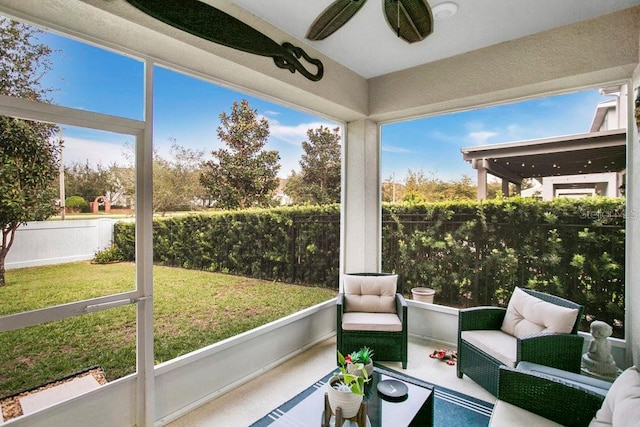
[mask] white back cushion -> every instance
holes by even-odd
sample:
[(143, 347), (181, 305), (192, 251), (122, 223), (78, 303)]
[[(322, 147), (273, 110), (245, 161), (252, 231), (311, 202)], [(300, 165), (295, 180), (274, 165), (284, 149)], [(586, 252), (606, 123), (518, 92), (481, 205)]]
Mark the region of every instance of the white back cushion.
[(572, 309), (560, 306), (547, 302), (528, 294), (518, 287), (516, 287), (510, 300), (508, 305), (507, 310), (501, 329), (505, 333), (521, 338), (530, 335), (542, 333), (571, 333), (578, 314), (578, 309)]
[(396, 313), (395, 302), (395, 296), (397, 288), (397, 275), (373, 276), (367, 276), (351, 275), (345, 274), (343, 277), (345, 300), (345, 312)]
[(634, 366), (624, 371), (615, 381), (608, 392), (602, 405), (589, 425), (591, 427), (602, 427), (606, 426), (623, 427), (638, 426), (640, 418), (640, 373)]

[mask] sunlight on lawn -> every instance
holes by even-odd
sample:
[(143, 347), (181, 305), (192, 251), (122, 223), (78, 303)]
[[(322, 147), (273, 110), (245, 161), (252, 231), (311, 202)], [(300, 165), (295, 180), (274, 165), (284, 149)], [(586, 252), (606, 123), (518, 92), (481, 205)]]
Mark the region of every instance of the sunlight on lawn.
[[(154, 347), (156, 363), (160, 363), (262, 325), (332, 298), (337, 294), (334, 290), (265, 281), (242, 277), (176, 268), (154, 266)], [(126, 306), (57, 321), (0, 334), (0, 348), (9, 349), (0, 353), (0, 396), (27, 389), (95, 365), (102, 366), (109, 382), (135, 371), (135, 307)], [(96, 265), (85, 261), (67, 264), (12, 270), (7, 271), (7, 286), (0, 289), (0, 314), (3, 315), (61, 304), (135, 289), (135, 263)]]

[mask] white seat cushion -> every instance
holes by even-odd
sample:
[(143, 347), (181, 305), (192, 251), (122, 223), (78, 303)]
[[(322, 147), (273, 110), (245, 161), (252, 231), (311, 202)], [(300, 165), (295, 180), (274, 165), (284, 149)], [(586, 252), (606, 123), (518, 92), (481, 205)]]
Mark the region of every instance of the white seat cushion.
[(517, 339), (513, 336), (497, 330), (474, 330), (470, 331), (462, 331), (461, 338), (465, 341), (495, 358), (504, 364), (511, 367), (515, 367), (517, 360)]
[(547, 302), (528, 294), (518, 287), (516, 287), (510, 299), (501, 329), (506, 333), (521, 338), (530, 335), (542, 333), (570, 333), (576, 321), (578, 310), (560, 306)]
[(556, 423), (538, 415), (511, 404), (498, 400), (493, 409), (489, 425), (491, 427), (502, 427), (525, 426), (530, 427), (557, 426), (561, 426), (561, 424)]
[(388, 313), (373, 313), (349, 312), (342, 315), (342, 326), (343, 330), (374, 331), (380, 331), (395, 332), (402, 331), (402, 324), (399, 318), (396, 314)]
[(590, 424), (590, 427), (601, 427), (608, 426), (623, 427), (640, 426), (640, 373), (635, 366), (624, 371), (614, 382), (606, 396), (602, 406), (598, 411)]
[(396, 308), (395, 301), (397, 289), (397, 275), (370, 276), (350, 275), (343, 275), (345, 306), (345, 312), (393, 313), (396, 313)]

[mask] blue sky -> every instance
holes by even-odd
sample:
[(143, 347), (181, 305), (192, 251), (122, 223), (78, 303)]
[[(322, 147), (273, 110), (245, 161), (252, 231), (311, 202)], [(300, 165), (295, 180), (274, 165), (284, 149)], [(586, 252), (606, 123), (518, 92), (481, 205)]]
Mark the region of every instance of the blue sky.
[[(588, 132), (597, 103), (607, 100), (595, 89), (541, 99), (384, 125), (382, 129), (382, 179), (387, 180), (394, 176), (400, 182), (406, 177), (407, 170), (420, 171), (447, 181), (458, 180), (465, 174), (475, 180), (475, 171), (462, 159), (461, 147), (525, 140)], [(168, 155), (172, 138), (181, 146), (205, 151), (205, 158), (210, 158), (210, 151), (222, 147), (216, 132), (221, 111), (229, 112), (233, 102), (248, 99), (252, 108), (269, 120), (271, 136), (266, 148), (280, 152), (282, 166), (279, 175), (286, 178), (298, 165), (307, 130), (321, 125), (335, 127), (337, 123), (156, 66), (154, 102), (154, 145), (161, 155)], [(134, 119), (143, 119), (143, 64), (137, 60), (58, 36), (49, 34), (43, 40), (58, 51), (53, 55), (54, 68), (43, 84), (56, 89), (52, 96), (56, 104)], [(132, 141), (132, 137), (65, 126), (62, 133), (65, 144), (64, 160), (66, 164), (89, 161), (93, 165), (125, 164), (124, 146)]]

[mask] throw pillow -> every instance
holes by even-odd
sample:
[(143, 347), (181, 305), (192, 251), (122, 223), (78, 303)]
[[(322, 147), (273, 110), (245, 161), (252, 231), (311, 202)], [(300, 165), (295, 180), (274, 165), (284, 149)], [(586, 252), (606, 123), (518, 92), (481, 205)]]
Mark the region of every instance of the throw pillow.
[(528, 294), (518, 287), (516, 287), (510, 300), (508, 305), (507, 310), (501, 329), (505, 333), (521, 338), (530, 335), (542, 333), (571, 333), (578, 314), (578, 309), (572, 309), (560, 306), (547, 302)]
[(346, 274), (343, 277), (345, 304), (345, 311), (350, 312), (391, 313), (396, 313), (395, 302), (395, 296), (397, 289), (397, 275), (369, 276), (352, 275)]

